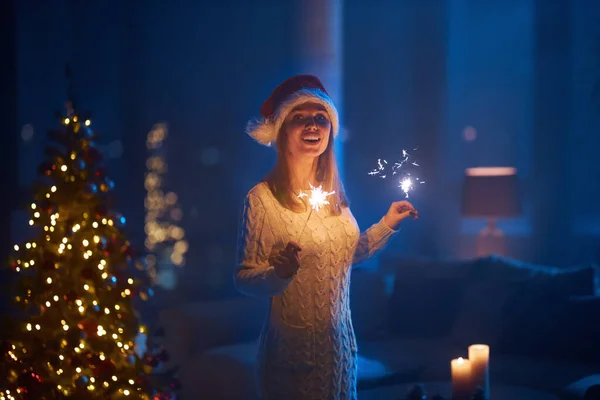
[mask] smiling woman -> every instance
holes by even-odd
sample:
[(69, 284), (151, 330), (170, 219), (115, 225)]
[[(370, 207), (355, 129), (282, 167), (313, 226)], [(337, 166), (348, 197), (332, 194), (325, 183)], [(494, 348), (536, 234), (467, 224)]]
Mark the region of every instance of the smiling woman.
[[(246, 195), (238, 245), (238, 263), (235, 269), (234, 279), (238, 290), (248, 295), (270, 297), (270, 309), (261, 334), (258, 355), (259, 386), (262, 399), (356, 399), (357, 349), (349, 306), (350, 269), (377, 254), (392, 238), (402, 220), (410, 216), (416, 218), (418, 214), (407, 201), (394, 202), (382, 219), (361, 234), (349, 208), (338, 173), (333, 142), (339, 128), (337, 111), (320, 81), (315, 76), (301, 75), (287, 80), (277, 87), (261, 108), (261, 119), (248, 125), (248, 133), (261, 144), (274, 146), (277, 151), (277, 161), (271, 172)], [(328, 204), (312, 210), (306, 196), (300, 195), (316, 189), (327, 193)]]

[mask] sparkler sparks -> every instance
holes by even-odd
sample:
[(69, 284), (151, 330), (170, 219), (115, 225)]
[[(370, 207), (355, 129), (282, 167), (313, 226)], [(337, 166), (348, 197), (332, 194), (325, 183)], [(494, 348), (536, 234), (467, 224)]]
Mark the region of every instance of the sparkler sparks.
[(310, 195), (307, 193), (301, 191), (297, 198), (309, 197), (309, 203), (312, 209), (313, 210), (318, 212), (323, 206), (330, 204), (327, 197), (335, 193), (335, 191), (329, 192), (323, 191), (322, 186), (314, 187), (311, 183), (310, 187), (311, 187)]
[[(402, 151), (402, 159), (399, 161), (394, 163), (391, 168), (391, 176), (401, 175), (398, 186), (405, 193), (405, 198), (409, 198), (409, 192), (413, 191), (418, 183), (419, 184), (426, 183), (418, 177), (413, 175), (410, 170), (413, 170), (420, 167), (420, 164), (414, 160), (412, 156), (404, 148)], [(377, 164), (378, 164), (377, 168), (367, 173), (372, 176), (376, 176), (382, 179), (388, 178), (388, 173), (385, 172), (388, 165), (387, 159), (378, 159)], [(416, 148), (412, 150), (417, 150)]]
[(335, 191), (329, 192), (323, 191), (322, 186), (314, 187), (311, 183), (310, 185), (311, 189), (309, 194), (301, 191), (297, 197), (300, 198), (308, 197), (308, 200), (311, 207), (311, 210), (308, 216), (305, 224), (299, 236), (300, 239), (303, 233), (307, 226), (309, 220), (314, 210), (317, 212), (326, 205), (330, 204), (327, 198), (335, 193)]

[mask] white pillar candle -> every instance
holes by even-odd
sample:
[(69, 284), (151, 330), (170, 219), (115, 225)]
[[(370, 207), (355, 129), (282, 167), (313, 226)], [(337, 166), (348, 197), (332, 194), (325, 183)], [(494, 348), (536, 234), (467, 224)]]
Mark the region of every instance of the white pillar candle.
[(461, 357), (461, 358), (451, 360), (452, 391), (452, 400), (469, 400), (471, 396), (471, 364), (469, 359), (465, 359)]
[(473, 390), (477, 389), (477, 387), (481, 387), (484, 391), (484, 398), (489, 400), (489, 365), (490, 349), (488, 345), (480, 344), (475, 344), (468, 347), (469, 359), (471, 363), (471, 371)]

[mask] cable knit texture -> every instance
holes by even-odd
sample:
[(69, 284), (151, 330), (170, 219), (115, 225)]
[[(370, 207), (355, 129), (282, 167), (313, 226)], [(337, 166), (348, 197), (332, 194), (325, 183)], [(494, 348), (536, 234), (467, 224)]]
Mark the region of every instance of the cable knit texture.
[[(340, 216), (330, 216), (326, 211), (297, 213), (280, 206), (266, 183), (260, 183), (249, 192), (245, 200), (238, 247), (238, 263), (234, 278), (238, 290), (249, 295), (270, 297), (270, 309), (259, 340), (257, 359), (259, 391), (263, 400), (345, 400), (356, 399), (357, 349), (349, 305), (350, 270), (352, 266), (365, 261), (383, 249), (395, 232), (381, 221), (361, 234), (356, 222), (349, 209), (345, 208)], [(291, 279), (278, 278), (268, 259), (283, 250), (290, 240), (298, 242), (301, 248), (299, 270)], [(308, 220), (308, 224), (301, 237), (299, 236)]]

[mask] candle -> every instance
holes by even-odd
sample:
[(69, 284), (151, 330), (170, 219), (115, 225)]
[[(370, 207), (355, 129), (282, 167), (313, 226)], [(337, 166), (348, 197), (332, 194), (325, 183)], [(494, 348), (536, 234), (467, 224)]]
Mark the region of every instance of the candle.
[(471, 364), (469, 359), (465, 359), (461, 358), (451, 360), (452, 391), (452, 400), (469, 400), (471, 396)]
[(469, 359), (471, 363), (471, 367), (472, 385), (473, 391), (480, 387), (484, 390), (484, 398), (489, 400), (489, 363), (490, 349), (488, 345), (480, 344), (475, 344), (468, 347)]

